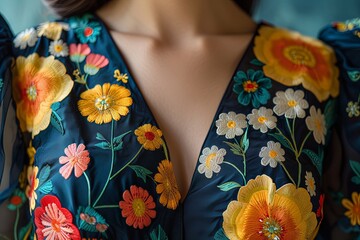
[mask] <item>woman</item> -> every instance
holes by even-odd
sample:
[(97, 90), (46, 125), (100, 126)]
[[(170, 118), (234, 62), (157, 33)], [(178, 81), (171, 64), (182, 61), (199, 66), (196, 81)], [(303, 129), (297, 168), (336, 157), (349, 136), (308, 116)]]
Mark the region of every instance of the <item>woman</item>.
[[(75, 7), (72, 1), (48, 1), (49, 6), (68, 18), (26, 30), (14, 39), (14, 63), (12, 79), (13, 94), (20, 131), (30, 134), (30, 161), (27, 173), (29, 184), (26, 188), (33, 228), (23, 229), (16, 227), (15, 232), (35, 232), (37, 239), (306, 239), (315, 237), (322, 218), (322, 195), (320, 189), (320, 173), (325, 150), (331, 135), (334, 99), (338, 94), (338, 73), (332, 51), (318, 41), (262, 23), (257, 24), (232, 1), (202, 0), (193, 1), (119, 0), (115, 1), (95, 1), (91, 6), (88, 1)], [(14, 196), (21, 200), (21, 191), (17, 191)], [(79, 14), (88, 10), (93, 14)]]

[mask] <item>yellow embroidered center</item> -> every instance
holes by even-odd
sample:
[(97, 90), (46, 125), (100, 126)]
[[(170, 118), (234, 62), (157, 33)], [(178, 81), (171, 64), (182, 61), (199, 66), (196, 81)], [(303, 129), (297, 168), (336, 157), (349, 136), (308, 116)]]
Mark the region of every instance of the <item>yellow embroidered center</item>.
[(56, 219), (52, 219), (51, 223), (52, 229), (56, 232), (60, 232), (60, 230), (61, 230), (59, 221)]
[(142, 217), (144, 214), (146, 210), (144, 201), (142, 200), (143, 199), (137, 198), (133, 200), (132, 205), (133, 211), (135, 216), (138, 217)]
[(320, 120), (316, 119), (315, 122), (315, 128), (319, 131), (323, 130), (322, 129), (323, 124), (322, 123)]
[(21, 40), (25, 42), (26, 40), (27, 42), (30, 37), (30, 34), (26, 34), (22, 36)]
[(269, 154), (269, 157), (273, 159), (277, 157), (278, 155), (278, 153), (274, 150), (270, 150), (268, 156)]
[(111, 103), (111, 99), (110, 98), (106, 96), (102, 96), (102, 97), (96, 99), (95, 102), (95, 107), (100, 111), (104, 111), (110, 108)]
[(313, 178), (309, 178), (311, 179), (308, 179), (308, 185), (310, 189), (314, 190), (315, 186), (315, 182)]
[(35, 101), (37, 96), (37, 91), (36, 86), (32, 85), (31, 85), (27, 88), (26, 92), (28, 99), (32, 101)]
[(297, 103), (295, 100), (289, 100), (287, 104), (288, 104), (289, 107), (294, 107), (298, 104)]
[(262, 228), (259, 232), (259, 234), (264, 236), (266, 240), (267, 239), (276, 240), (280, 240), (282, 231), (283, 230), (281, 226), (276, 220), (269, 217), (265, 218), (267, 219), (262, 219), (258, 220), (262, 223)]
[(228, 121), (227, 123), (227, 127), (230, 128), (235, 128), (236, 126), (236, 122), (234, 121)]
[(59, 45), (55, 45), (54, 47), (54, 51), (58, 53), (62, 51), (63, 50), (63, 46), (58, 44)]
[(258, 84), (254, 81), (248, 80), (244, 82), (243, 85), (244, 91), (249, 93), (251, 92), (253, 92), (257, 91), (258, 87)]
[(208, 155), (206, 159), (206, 167), (209, 168), (211, 167), (211, 163), (212, 159), (216, 156), (216, 153), (212, 153)]
[(258, 118), (258, 122), (262, 124), (264, 124), (268, 119), (267, 118), (263, 116), (259, 116)]
[(316, 64), (316, 60), (312, 52), (303, 46), (289, 46), (284, 49), (284, 55), (288, 60), (297, 65), (303, 65), (309, 67), (314, 67)]

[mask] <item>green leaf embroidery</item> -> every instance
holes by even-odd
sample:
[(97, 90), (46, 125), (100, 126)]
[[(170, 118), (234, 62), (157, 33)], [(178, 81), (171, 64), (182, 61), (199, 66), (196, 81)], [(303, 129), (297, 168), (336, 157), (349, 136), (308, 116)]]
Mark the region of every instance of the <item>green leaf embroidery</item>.
[(39, 185), (42, 185), (48, 178), (50, 174), (50, 167), (49, 165), (45, 165), (40, 171), (39, 175), (38, 179), (39, 177)]
[(132, 131), (128, 131), (128, 132), (122, 134), (118, 136), (113, 139), (113, 146), (115, 151), (121, 150), (123, 147), (123, 139), (126, 135), (130, 133)]
[(327, 103), (324, 110), (324, 114), (326, 121), (326, 128), (331, 128), (335, 122), (336, 118), (335, 116), (336, 114), (336, 101), (333, 99), (332, 99), (327, 102)]
[(229, 146), (231, 151), (236, 155), (242, 155), (242, 148), (241, 146), (237, 144), (224, 141), (224, 143), (225, 143)]
[(250, 63), (254, 65), (262, 67), (263, 66), (265, 65), (260, 61), (257, 59), (253, 59), (253, 61), (252, 59)]
[(32, 239), (33, 239), (31, 234), (30, 234), (32, 229), (33, 223), (32, 221), (28, 221), (30, 222), (25, 226), (21, 228), (18, 234), (18, 239), (28, 239), (29, 236), (31, 240)]
[(225, 235), (223, 228), (219, 229), (216, 233), (214, 237), (214, 240), (229, 240)]
[(319, 149), (319, 154), (317, 154), (311, 150), (309, 149), (303, 149), (303, 153), (307, 155), (312, 161), (312, 162), (317, 169), (320, 174), (322, 173), (322, 163), (324, 154), (323, 154), (322, 150)]
[(165, 232), (161, 226), (160, 224), (157, 229), (152, 230), (152, 232), (150, 234), (150, 239), (153, 240), (168, 240), (168, 238)]
[(105, 141), (103, 140), (107, 141), (106, 140), (104, 136), (100, 133), (97, 133), (96, 135), (96, 139), (101, 141)]
[(60, 107), (60, 103), (58, 102), (53, 103), (51, 106), (51, 108), (53, 111), (57, 111)]
[(152, 172), (145, 168), (141, 166), (137, 165), (129, 165), (130, 168), (135, 171), (136, 174), (138, 178), (139, 176), (146, 184), (146, 177), (152, 174)]
[(111, 145), (107, 142), (102, 142), (95, 144), (95, 146), (103, 149), (107, 150), (111, 149)]
[(51, 117), (50, 121), (53, 127), (57, 130), (58, 130), (63, 136), (65, 131), (62, 123), (62, 120), (58, 114), (54, 111), (53, 112), (52, 110)]
[(354, 82), (358, 81), (360, 78), (360, 72), (358, 71), (348, 71), (347, 73), (350, 79)]
[(241, 187), (241, 185), (240, 184), (236, 182), (230, 181), (231, 182), (227, 182), (217, 186), (221, 191), (228, 191), (232, 189)]
[(278, 133), (269, 133), (269, 135), (273, 137), (278, 141), (279, 141), (282, 146), (287, 148), (291, 150), (292, 152), (293, 150), (291, 146), (290, 146), (288, 142), (283, 135), (282, 135)]
[(245, 153), (246, 153), (247, 150), (249, 146), (249, 140), (247, 136), (248, 130), (248, 128), (247, 128), (244, 134), (241, 139), (240, 143), (242, 148), (242, 152)]
[(354, 182), (356, 184), (360, 184), (360, 163), (356, 161), (352, 160), (349, 161), (351, 169), (353, 170), (356, 175), (357, 176), (352, 177), (352, 182)]
[(49, 180), (43, 184), (39, 187), (39, 191), (44, 194), (47, 194), (51, 192), (53, 188), (53, 185), (51, 180)]

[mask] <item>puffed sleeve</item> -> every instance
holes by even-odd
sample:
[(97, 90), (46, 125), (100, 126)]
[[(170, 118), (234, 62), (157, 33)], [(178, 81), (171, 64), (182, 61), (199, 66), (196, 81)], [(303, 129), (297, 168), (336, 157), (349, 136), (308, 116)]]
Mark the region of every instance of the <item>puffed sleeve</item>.
[(319, 37), (334, 49), (337, 56), (341, 82), (339, 101), (337, 128), (338, 136), (333, 142), (333, 150), (332, 159), (325, 163), (324, 172), (324, 181), (326, 188), (326, 192), (324, 212), (325, 219), (323, 221), (321, 235), (323, 239), (359, 239), (360, 233), (360, 19), (355, 19), (340, 23), (335, 23), (323, 29), (320, 33)]
[(0, 203), (9, 198), (18, 184), (18, 179), (21, 171), (22, 171), (25, 158), (25, 147), (22, 135), (21, 135), (16, 118), (14, 103), (12, 99), (11, 73), (12, 53), (12, 34), (4, 19), (0, 16)]

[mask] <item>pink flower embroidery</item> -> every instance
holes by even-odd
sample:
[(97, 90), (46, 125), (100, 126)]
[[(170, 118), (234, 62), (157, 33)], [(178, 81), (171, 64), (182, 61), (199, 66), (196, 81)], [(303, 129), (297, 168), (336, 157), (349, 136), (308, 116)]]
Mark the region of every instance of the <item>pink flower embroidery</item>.
[(46, 239), (77, 240), (81, 239), (79, 231), (76, 226), (72, 224), (73, 218), (71, 213), (66, 208), (62, 208), (61, 204), (59, 200), (56, 196), (46, 195), (41, 200), (41, 207), (37, 207), (35, 210), (35, 220), (37, 239), (41, 240)]
[(60, 164), (65, 164), (65, 165), (61, 167), (59, 171), (62, 176), (66, 179), (68, 179), (72, 172), (73, 168), (75, 168), (74, 172), (76, 177), (80, 177), (87, 168), (90, 161), (89, 155), (89, 151), (85, 150), (85, 145), (80, 143), (78, 147), (77, 148), (76, 143), (72, 143), (68, 147), (64, 149), (66, 156), (61, 156), (59, 159)]
[(80, 63), (81, 62), (84, 60), (87, 55), (89, 55), (91, 50), (87, 44), (76, 44), (72, 43), (74, 44), (70, 44), (69, 48), (70, 50), (70, 57), (71, 61)]
[(105, 67), (109, 62), (107, 58), (102, 55), (92, 53), (88, 55), (86, 59), (86, 63), (84, 67), (84, 72), (90, 75), (95, 75), (99, 70), (101, 68)]

